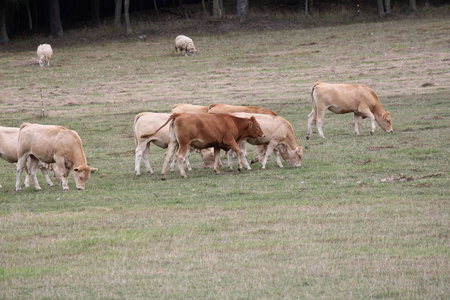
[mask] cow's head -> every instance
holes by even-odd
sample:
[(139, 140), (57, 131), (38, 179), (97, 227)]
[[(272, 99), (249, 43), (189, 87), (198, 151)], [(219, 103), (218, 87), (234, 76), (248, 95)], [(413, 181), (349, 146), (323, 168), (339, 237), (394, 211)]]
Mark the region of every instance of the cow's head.
[(380, 118), (377, 118), (377, 121), (380, 127), (387, 132), (391, 133), (392, 131), (393, 133), (392, 124), (392, 120), (389, 112), (388, 111), (384, 111)]
[(279, 149), (281, 155), (284, 160), (291, 163), (293, 167), (300, 167), (303, 155), (303, 148), (299, 146), (294, 149), (290, 150), (286, 147), (283, 143)]
[(265, 135), (259, 124), (254, 116), (250, 116), (252, 117), (249, 119), (248, 129), (250, 138), (256, 139), (260, 139), (265, 137)]
[(86, 182), (90, 179), (90, 174), (98, 170), (97, 168), (92, 168), (86, 165), (74, 168), (74, 174), (76, 186), (78, 190), (84, 190)]

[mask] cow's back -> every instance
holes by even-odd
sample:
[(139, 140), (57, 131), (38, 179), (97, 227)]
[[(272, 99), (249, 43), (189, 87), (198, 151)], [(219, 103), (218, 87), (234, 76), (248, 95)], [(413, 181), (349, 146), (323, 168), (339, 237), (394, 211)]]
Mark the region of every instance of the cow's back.
[(348, 84), (332, 84), (319, 82), (314, 84), (313, 93), (317, 102), (326, 107), (330, 107), (330, 110), (335, 111), (337, 113), (343, 113), (355, 111), (361, 105), (370, 107), (374, 107), (379, 101), (374, 91), (370, 88), (364, 85)]
[(214, 103), (216, 104), (211, 104), (209, 107), (208, 113), (213, 113), (220, 114), (218, 113), (227, 114), (231, 114), (240, 112), (253, 113), (265, 114), (275, 116), (277, 116), (277, 114), (269, 109), (263, 107), (249, 106), (239, 106), (231, 105), (220, 103)]
[(20, 157), (25, 153), (31, 154), (45, 163), (53, 163), (55, 154), (66, 157), (72, 157), (80, 154), (81, 153), (84, 158), (84, 153), (82, 147), (81, 140), (76, 132), (57, 125), (45, 125), (25, 123), (20, 128), (18, 148), (18, 156)]
[(209, 108), (207, 106), (203, 106), (190, 104), (183, 103), (181, 104), (175, 104), (172, 109), (172, 113), (207, 113)]

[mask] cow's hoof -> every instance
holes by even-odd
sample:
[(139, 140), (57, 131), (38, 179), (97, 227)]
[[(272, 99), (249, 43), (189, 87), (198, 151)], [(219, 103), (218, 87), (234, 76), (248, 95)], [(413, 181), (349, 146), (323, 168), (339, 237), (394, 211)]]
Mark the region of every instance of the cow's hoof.
[(374, 132), (370, 132), (371, 135), (374, 135)]
[(306, 139), (309, 140), (310, 138), (310, 136), (306, 136)]
[(240, 168), (236, 169), (240, 172), (242, 172), (242, 169)]

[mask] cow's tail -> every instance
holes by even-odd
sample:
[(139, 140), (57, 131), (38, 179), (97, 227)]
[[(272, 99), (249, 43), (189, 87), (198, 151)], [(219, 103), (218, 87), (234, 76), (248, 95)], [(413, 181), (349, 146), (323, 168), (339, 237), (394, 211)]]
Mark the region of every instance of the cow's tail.
[(148, 138), (154, 135), (160, 130), (164, 127), (171, 121), (177, 118), (180, 114), (181, 113), (173, 113), (168, 119), (162, 126), (155, 131), (151, 133), (142, 135), (141, 134), (140, 138)]
[(315, 94), (315, 90), (316, 86), (320, 84), (320, 82), (315, 82), (312, 87), (311, 89), (311, 93), (312, 107), (314, 114), (314, 123), (316, 122), (317, 114), (317, 100)]

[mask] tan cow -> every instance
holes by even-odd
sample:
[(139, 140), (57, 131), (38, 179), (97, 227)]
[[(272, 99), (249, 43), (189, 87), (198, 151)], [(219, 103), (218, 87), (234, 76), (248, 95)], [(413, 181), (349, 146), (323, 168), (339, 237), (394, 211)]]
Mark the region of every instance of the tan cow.
[(358, 125), (360, 118), (369, 118), (371, 121), (371, 129), (370, 133), (373, 135), (375, 131), (375, 120), (381, 128), (387, 132), (392, 132), (392, 122), (390, 113), (384, 110), (375, 92), (370, 88), (364, 85), (346, 84), (332, 84), (317, 82), (313, 85), (311, 94), (312, 98), (312, 110), (308, 118), (308, 128), (307, 139), (311, 138), (313, 121), (315, 121), (320, 137), (325, 138), (322, 128), (322, 124), (325, 112), (327, 109), (337, 114), (354, 113), (354, 131), (358, 136), (359, 132)]
[(171, 112), (174, 113), (207, 113), (209, 108), (206, 106), (195, 105), (191, 104), (184, 103), (182, 104), (175, 104), (173, 107)]
[[(258, 158), (253, 159), (251, 163), (261, 162), (262, 168), (265, 169), (268, 157), (276, 149), (276, 154), (280, 153), (284, 160), (291, 163), (295, 167), (300, 167), (303, 154), (303, 148), (299, 145), (294, 133), (292, 126), (287, 120), (279, 116), (272, 116), (264, 114), (234, 113), (233, 115), (238, 117), (247, 118), (255, 117), (264, 133), (265, 137), (261, 139), (247, 139), (247, 142), (253, 145), (262, 145), (266, 146), (263, 152), (259, 152)], [(243, 154), (245, 153), (245, 145), (246, 141), (240, 141), (240, 147)], [(280, 159), (278, 155), (276, 155), (278, 167), (283, 167)], [(244, 164), (249, 168), (248, 162), (244, 158)], [(229, 152), (229, 160), (231, 158)]]
[[(20, 128), (12, 127), (6, 127), (0, 126), (0, 157), (10, 163), (15, 163), (18, 161), (17, 152), (18, 144), (18, 140)], [(41, 162), (40, 161), (38, 167), (44, 176), (46, 181), (49, 186), (53, 186), (53, 183), (49, 177), (47, 170), (52, 168), (52, 166)], [(24, 183), (27, 188), (29, 185), (29, 180), (28, 167), (30, 163), (30, 159), (28, 159), (26, 165), (26, 177)], [(2, 188), (1, 184), (0, 188)]]
[(239, 112), (253, 113), (257, 113), (270, 115), (277, 116), (277, 114), (271, 110), (266, 108), (253, 106), (239, 106), (224, 104), (219, 104), (215, 103), (217, 104), (210, 104), (208, 112), (211, 113), (220, 113), (231, 114)]
[[(168, 146), (170, 140), (169, 133), (169, 127), (164, 127), (154, 135), (148, 138), (141, 138), (141, 135), (155, 131), (172, 115), (168, 113), (163, 113), (143, 112), (136, 115), (134, 121), (134, 127), (135, 143), (136, 147), (135, 152), (135, 176), (141, 176), (140, 167), (141, 160), (143, 158), (146, 170), (149, 174), (154, 174), (154, 173), (149, 160), (150, 142), (161, 148), (166, 149)], [(211, 158), (214, 154), (214, 150), (212, 148), (208, 149), (198, 150), (202, 158), (203, 167), (212, 167)], [(192, 170), (189, 159), (190, 151), (187, 151), (184, 161), (188, 170)], [(176, 159), (174, 159), (169, 170), (173, 171), (176, 163)]]
[(232, 149), (237, 155), (239, 159), (239, 165), (238, 170), (241, 171), (243, 163), (240, 149), (238, 143), (242, 140), (250, 138), (263, 138), (264, 134), (255, 118), (245, 119), (226, 114), (198, 114), (184, 113), (180, 114), (172, 114), (168, 120), (155, 132), (140, 137), (147, 138), (155, 134), (170, 122), (170, 141), (166, 155), (162, 172), (162, 179), (165, 181), (168, 163), (178, 146), (178, 150), (176, 155), (180, 172), (182, 177), (187, 177), (182, 161), (185, 154), (191, 146), (197, 149), (202, 149), (214, 147), (215, 157), (215, 164), (214, 169), (217, 175), (220, 173), (219, 168), (219, 155), (220, 149), (227, 150)]
[(31, 158), (30, 168), (29, 170), (36, 190), (41, 190), (36, 177), (36, 170), (39, 160), (45, 163), (55, 163), (57, 181), (61, 183), (63, 190), (68, 190), (68, 176), (71, 169), (73, 169), (76, 186), (78, 190), (84, 190), (86, 181), (89, 180), (91, 172), (95, 172), (97, 169), (88, 166), (80, 137), (76, 132), (68, 129), (61, 126), (24, 123), (20, 128), (18, 143), (18, 156), (16, 186), (16, 191), (21, 190), (21, 175), (24, 169), (27, 158)]

